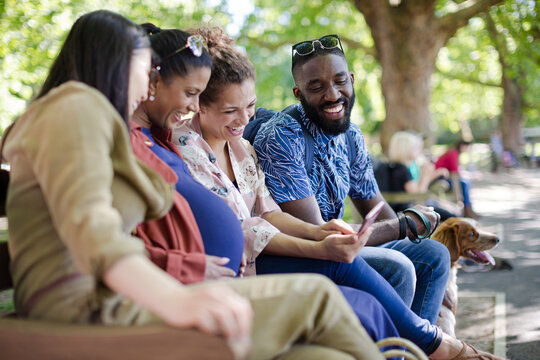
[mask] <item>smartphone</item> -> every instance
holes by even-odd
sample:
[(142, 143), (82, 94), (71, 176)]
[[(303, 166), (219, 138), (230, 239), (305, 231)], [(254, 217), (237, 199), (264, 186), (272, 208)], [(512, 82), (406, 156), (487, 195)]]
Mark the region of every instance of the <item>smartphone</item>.
[(365, 230), (372, 224), (373, 224), (375, 220), (381, 211), (384, 206), (384, 202), (382, 201), (378, 203), (368, 212), (368, 213), (364, 219), (357, 234), (362, 235)]

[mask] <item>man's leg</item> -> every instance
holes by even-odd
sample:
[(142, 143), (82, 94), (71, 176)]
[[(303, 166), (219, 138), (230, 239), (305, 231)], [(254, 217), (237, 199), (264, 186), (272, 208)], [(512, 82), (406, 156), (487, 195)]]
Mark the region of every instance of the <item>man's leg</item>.
[(253, 346), (249, 359), (269, 359), (286, 353), (294, 343), (302, 343), (315, 345), (336, 350), (335, 354), (342, 354), (335, 359), (342, 359), (343, 353), (351, 356), (355, 359), (381, 359), (382, 355), (358, 320), (343, 296), (335, 285), (325, 277), (317, 275), (282, 275), (278, 276), (261, 276), (240, 280), (226, 281), (233, 289), (250, 300), (255, 314), (253, 326)]
[(460, 185), (462, 189), (463, 198), (463, 202), (464, 206), (471, 206), (471, 202), (469, 192), (470, 194), (470, 183), (466, 180), (462, 178), (460, 178)]
[(379, 246), (399, 251), (408, 257), (413, 264), (416, 272), (416, 286), (414, 298), (411, 309), (422, 318), (429, 320), (431, 324), (436, 324), (437, 318), (447, 284), (450, 268), (450, 256), (447, 248), (439, 242), (429, 239), (425, 239), (419, 244), (415, 244), (406, 239), (393, 241)]
[(416, 281), (416, 273), (415, 268), (407, 256), (398, 251), (379, 247), (365, 246), (360, 252), (360, 256), (374, 269), (387, 280), (390, 285), (394, 288), (405, 304), (409, 307), (412, 305), (415, 293)]

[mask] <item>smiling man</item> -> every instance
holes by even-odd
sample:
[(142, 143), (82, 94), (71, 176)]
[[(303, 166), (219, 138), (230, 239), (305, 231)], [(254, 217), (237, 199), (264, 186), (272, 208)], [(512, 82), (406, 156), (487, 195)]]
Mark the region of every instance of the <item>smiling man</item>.
[[(300, 103), (288, 108), (286, 112), (277, 113), (273, 118), (262, 124), (255, 138), (254, 145), (262, 168), (266, 175), (266, 184), (282, 210), (311, 223), (318, 224), (342, 217), (347, 195), (363, 217), (380, 201), (384, 202), (377, 185), (363, 136), (359, 128), (349, 120), (355, 100), (353, 73), (349, 71), (339, 37), (335, 35), (328, 35), (318, 39), (305, 41), (292, 46), (292, 71), (295, 84), (292, 91)], [(420, 316), (435, 324), (448, 278), (449, 264), (448, 250), (434, 241), (427, 239), (417, 244), (408, 240), (406, 236), (416, 240), (417, 234), (427, 234), (436, 227), (437, 217), (432, 208), (419, 207), (398, 217), (386, 202), (378, 222), (373, 225), (374, 231), (360, 254), (367, 262), (389, 281), (407, 305)], [(258, 266), (258, 271), (264, 272), (264, 268)]]

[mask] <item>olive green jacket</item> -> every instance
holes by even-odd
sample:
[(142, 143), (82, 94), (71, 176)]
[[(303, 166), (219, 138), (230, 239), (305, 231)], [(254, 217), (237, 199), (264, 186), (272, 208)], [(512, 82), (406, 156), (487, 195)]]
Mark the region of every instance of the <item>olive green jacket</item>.
[(86, 322), (99, 313), (104, 303), (110, 299), (117, 299), (101, 281), (105, 271), (121, 257), (134, 253), (145, 253), (143, 242), (129, 234), (142, 220), (162, 217), (171, 207), (174, 187), (165, 183), (160, 177), (137, 160), (131, 150), (128, 130), (123, 120), (107, 99), (97, 90), (79, 82), (70, 81), (52, 90), (45, 96), (33, 102), (26, 111), (16, 122), (5, 141), (3, 156), (11, 165), (10, 182), (6, 207), (9, 225), (9, 248), (12, 261), (11, 268), (15, 292), (15, 306), (18, 313), (25, 316), (72, 322)]

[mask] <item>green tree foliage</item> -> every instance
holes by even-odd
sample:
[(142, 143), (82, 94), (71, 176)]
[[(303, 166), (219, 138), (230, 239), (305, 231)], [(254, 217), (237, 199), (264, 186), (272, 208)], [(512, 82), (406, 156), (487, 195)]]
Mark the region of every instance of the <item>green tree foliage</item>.
[[(290, 69), (290, 46), (298, 41), (316, 38), (324, 34), (337, 33), (341, 35), (350, 67), (355, 73), (355, 86), (358, 104), (354, 120), (368, 133), (376, 130), (385, 118), (384, 102), (380, 87), (381, 71), (371, 33), (362, 15), (351, 1), (298, 1), (293, 3), (283, 0), (270, 3), (260, 0), (255, 2), (255, 10), (245, 23), (238, 40), (248, 51), (258, 70), (257, 90), (261, 104), (278, 109), (294, 101), (291, 89), (293, 85)], [(453, 38), (442, 50), (437, 63), (444, 71), (435, 74), (432, 80), (433, 93), (430, 108), (439, 132), (450, 128), (453, 133), (459, 130), (461, 121), (472, 118), (491, 119), (500, 112), (502, 92), (499, 87), (501, 74), (496, 52), (493, 46), (479, 50), (480, 42), (474, 37), (480, 35), (488, 42), (482, 21), (474, 17), (467, 26), (458, 32), (459, 39)], [(441, 18), (459, 9), (459, 2), (449, 1), (437, 1), (433, 12), (435, 16)], [(483, 85), (479, 80), (472, 82), (466, 79), (472, 76), (476, 79), (483, 79)]]
[[(524, 126), (539, 126), (540, 120), (537, 97), (540, 92), (540, 32), (539, 3), (532, 1), (506, 1), (505, 3), (494, 7), (484, 16), (471, 19), (468, 26), (460, 30), (439, 53), (437, 64), (438, 71), (433, 77), (434, 88), (431, 109), (435, 122), (455, 133), (459, 131), (462, 119), (469, 119), (477, 140), (487, 141), (491, 132), (497, 128), (501, 128), (501, 119), (503, 112), (503, 95), (508, 98), (513, 94), (504, 94), (502, 76), (511, 77), (510, 81), (519, 87), (520, 98), (510, 102), (519, 108), (511, 109), (511, 113), (522, 113)], [(520, 139), (507, 139), (507, 147), (514, 149), (511, 143), (518, 144)], [(519, 137), (519, 133), (507, 130), (502, 135)], [(504, 73), (501, 64), (505, 64)]]
[(116, 0), (45, 0), (41, 1), (27, 0), (8, 0), (2, 3), (4, 11), (0, 13), (0, 31), (2, 35), (0, 46), (0, 128), (5, 128), (25, 107), (39, 89), (67, 33), (76, 19), (81, 15), (87, 12), (100, 9), (107, 9), (118, 12), (139, 23), (151, 22), (163, 28), (187, 28), (203, 23), (222, 25), (228, 24), (230, 16), (220, 11), (220, 7), (212, 6), (207, 1), (187, 0), (166, 0), (158, 1), (142, 0), (135, 2)]
[(293, 3), (287, 0), (277, 0), (270, 3), (266, 1), (255, 1), (255, 10), (246, 20), (240, 34), (238, 42), (245, 47), (258, 72), (257, 89), (260, 105), (275, 109), (280, 109), (296, 101), (292, 92), (293, 82), (291, 74), (291, 45), (302, 40), (317, 38), (329, 34), (340, 34), (350, 68), (356, 74), (355, 85), (357, 102), (360, 106), (356, 106), (355, 121), (369, 131), (373, 130), (384, 117), (379, 81), (380, 69), (373, 55), (373, 42), (363, 18), (349, 1), (314, 1), (300, 0)]
[[(296, 0), (278, 0), (272, 1), (252, 0), (253, 10), (233, 35), (238, 37), (238, 45), (245, 48), (257, 69), (258, 77), (257, 81), (258, 105), (278, 109), (296, 101), (291, 90), (293, 84), (290, 69), (291, 44), (333, 33), (340, 34), (350, 67), (355, 74), (356, 106), (353, 120), (369, 134), (378, 129), (385, 117), (384, 102), (381, 91), (381, 71), (370, 30), (363, 17), (350, 0)], [(0, 50), (0, 128), (4, 127), (20, 113), (39, 88), (67, 32), (77, 17), (88, 11), (105, 8), (122, 13), (137, 22), (153, 22), (162, 28), (175, 27), (186, 29), (201, 23), (231, 27), (231, 21), (238, 15), (237, 0), (142, 0), (135, 2), (116, 0), (18, 0), (0, 1), (0, 30), (2, 34)], [(438, 53), (435, 72), (431, 80), (432, 88), (430, 108), (436, 131), (458, 132), (463, 121), (474, 119), (486, 129), (493, 127), (501, 111), (503, 93), (500, 86), (502, 73), (497, 49), (487, 31), (484, 17), (474, 17)], [(490, 14), (495, 22), (496, 28), (508, 45), (508, 60), (522, 87), (526, 127), (540, 123), (537, 97), (539, 86), (538, 67), (540, 63), (538, 1), (513, 0), (491, 10)], [(435, 4), (434, 15), (442, 17), (456, 10), (463, 1), (438, 0)]]
[(440, 140), (447, 142), (452, 142), (462, 126), (463, 121), (470, 121), (475, 134), (475, 140), (487, 140), (491, 131), (497, 127), (497, 118), (501, 111), (501, 106), (503, 91), (500, 86), (501, 80), (501, 69), (498, 59), (498, 54), (485, 30), (485, 23), (481, 18), (477, 17), (470, 20), (468, 25), (457, 32), (456, 36), (450, 39), (446, 47), (442, 48), (438, 55), (436, 66), (437, 70), (432, 77), (433, 92), (430, 106), (431, 114), (440, 134)]
[(540, 94), (540, 49), (540, 2), (520, 0), (518, 1), (509, 1), (498, 7), (493, 8), (488, 15), (493, 22), (496, 32), (490, 34), (491, 41), (498, 50), (501, 60), (507, 67), (507, 75), (518, 83), (521, 89), (522, 99), (522, 108), (524, 116), (525, 126), (535, 126), (540, 125), (540, 104), (538, 100), (538, 94)]

